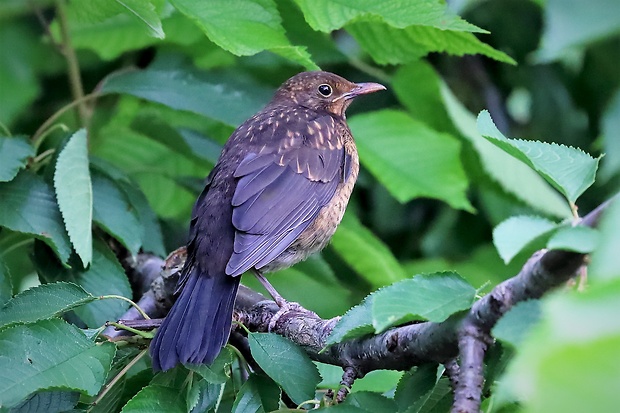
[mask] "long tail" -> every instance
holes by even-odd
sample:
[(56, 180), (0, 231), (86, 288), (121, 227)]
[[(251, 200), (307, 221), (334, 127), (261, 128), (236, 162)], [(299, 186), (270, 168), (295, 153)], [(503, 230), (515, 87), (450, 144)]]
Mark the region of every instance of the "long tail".
[(180, 363), (201, 364), (211, 364), (226, 343), (230, 334), (233, 310), (240, 277), (233, 277), (223, 274), (221, 276), (209, 277), (205, 274), (201, 274), (198, 268), (194, 267), (188, 275), (187, 280), (177, 300), (164, 320), (150, 346), (150, 350), (154, 371), (168, 370)]

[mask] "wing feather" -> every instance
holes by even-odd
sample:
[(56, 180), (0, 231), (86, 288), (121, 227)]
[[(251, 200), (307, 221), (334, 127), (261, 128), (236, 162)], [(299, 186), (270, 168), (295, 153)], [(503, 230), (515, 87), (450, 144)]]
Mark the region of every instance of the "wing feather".
[(247, 154), (234, 172), (238, 181), (232, 201), (235, 232), (234, 249), (226, 268), (227, 274), (237, 276), (252, 268), (263, 268), (284, 252), (315, 219), (323, 207), (329, 203), (334, 196), (341, 179), (345, 174), (345, 150), (336, 138), (329, 147), (318, 141), (317, 135), (299, 135), (294, 139), (284, 126), (267, 133), (275, 138), (282, 137), (282, 144), (271, 152), (266, 152), (267, 145), (262, 146), (254, 152)]

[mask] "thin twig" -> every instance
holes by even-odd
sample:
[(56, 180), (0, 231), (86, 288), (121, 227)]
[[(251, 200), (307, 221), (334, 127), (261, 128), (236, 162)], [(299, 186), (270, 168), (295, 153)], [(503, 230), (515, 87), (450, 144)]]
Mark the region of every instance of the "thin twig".
[(33, 145), (36, 149), (42, 143), (43, 139), (47, 134), (45, 133), (50, 126), (51, 125), (66, 112), (83, 103), (87, 102), (92, 99), (98, 98), (100, 95), (97, 91), (92, 93), (84, 96), (80, 100), (75, 100), (66, 105), (61, 108), (51, 116), (36, 130), (31, 139)]
[(103, 398), (116, 383), (145, 355), (148, 351), (148, 349), (144, 349), (139, 353), (108, 383), (105, 385), (97, 397), (93, 402), (88, 410), (90, 412)]
[(59, 23), (63, 48), (63, 53), (67, 62), (68, 68), (68, 74), (73, 100), (78, 101), (77, 108), (79, 122), (83, 127), (87, 126), (89, 117), (87, 108), (83, 99), (84, 93), (79, 66), (75, 50), (72, 45), (66, 7), (65, 0), (57, 0), (56, 5), (57, 15)]

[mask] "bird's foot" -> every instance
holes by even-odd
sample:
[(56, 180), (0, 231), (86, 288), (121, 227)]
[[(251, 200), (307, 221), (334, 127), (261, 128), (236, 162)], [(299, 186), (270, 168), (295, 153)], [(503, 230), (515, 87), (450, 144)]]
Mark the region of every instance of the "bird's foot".
[(275, 327), (277, 323), (284, 314), (291, 311), (304, 312), (308, 311), (298, 303), (294, 302), (290, 302), (284, 299), (280, 295), (279, 299), (274, 300), (279, 307), (279, 310), (274, 314), (269, 323), (268, 328), (268, 332), (272, 332)]

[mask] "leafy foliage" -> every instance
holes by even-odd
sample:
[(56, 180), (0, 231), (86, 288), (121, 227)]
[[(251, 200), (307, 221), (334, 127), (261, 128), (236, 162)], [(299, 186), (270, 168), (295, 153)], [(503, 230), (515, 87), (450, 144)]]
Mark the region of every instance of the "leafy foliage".
[(516, 158), (526, 163), (535, 170), (563, 194), (572, 204), (593, 183), (598, 164), (598, 160), (591, 157), (578, 149), (558, 145), (539, 142), (530, 142), (505, 138), (493, 123), (488, 112), (484, 111), (478, 116), (478, 128), (481, 134), (493, 143)]
[(12, 180), (16, 176), (20, 169), (24, 168), (27, 162), (28, 158), (34, 155), (34, 150), (24, 135), (19, 137), (0, 137), (0, 182), (7, 182)]
[(0, 311), (0, 327), (13, 323), (26, 323), (54, 317), (81, 305), (94, 301), (96, 298), (89, 294), (80, 287), (74, 284), (58, 282), (38, 286), (20, 293), (7, 302)]
[[(316, 367), (303, 350), (285, 338), (274, 334), (256, 333), (250, 333), (249, 342), (253, 357), (263, 370), (278, 383), (294, 402), (298, 404), (313, 399), (316, 386), (320, 382), (320, 377)], [(295, 366), (294, 371), (287, 371), (287, 366)]]
[(116, 348), (112, 343), (97, 345), (85, 337), (77, 328), (57, 319), (40, 321), (34, 324), (17, 325), (0, 331), (0, 348), (3, 354), (11, 356), (1, 358), (3, 388), (0, 392), (0, 403), (4, 406), (12, 406), (36, 390), (54, 387), (75, 390), (94, 397), (98, 392), (109, 370)]
[[(317, 399), (317, 411), (370, 412), (448, 412), (453, 396), (442, 366), (424, 365), (407, 372), (377, 370), (356, 381), (346, 401), (334, 406), (324, 402), (321, 391), (339, 386), (343, 369), (310, 361), (302, 349), (274, 334), (250, 333), (249, 346), (260, 369), (249, 370), (240, 353), (227, 347), (211, 366), (183, 366), (154, 375), (142, 339), (112, 344), (100, 336), (106, 322), (121, 318), (129, 303), (111, 296), (139, 299), (141, 292), (133, 291), (126, 270), (143, 251), (163, 256), (184, 243), (192, 206), (230, 133), (267, 103), (280, 83), (300, 70), (324, 68), (356, 81), (379, 81), (389, 90), (358, 101), (347, 112), (359, 151), (361, 171), (351, 202), (331, 245), (320, 255), (271, 276), (282, 295), (328, 318), (344, 314), (327, 341), (327, 346), (418, 320), (440, 322), (470, 309), (477, 296), (517, 272), (527, 254), (544, 247), (592, 254), (589, 286), (584, 293), (565, 291), (518, 305), (504, 316), (491, 333), (501, 342), (487, 356), (483, 408), (511, 410), (517, 401), (523, 411), (616, 411), (618, 403), (618, 322), (608, 315), (617, 313), (620, 206), (611, 204), (597, 231), (576, 225), (578, 217), (618, 191), (620, 164), (620, 91), (617, 0), (525, 2), (445, 2), (433, 0), (220, 0), (207, 2), (184, 0), (70, 0), (20, 2), (0, 1), (0, 283), (0, 411), (152, 412), (266, 412)], [(261, 289), (256, 280), (243, 278), (251, 288)]]
[(88, 161), (86, 131), (81, 129), (70, 137), (67, 143), (59, 154), (54, 174), (54, 184), (58, 205), (71, 242), (84, 267), (90, 264), (92, 257), (92, 235), (93, 201), (92, 185), (88, 167)]

